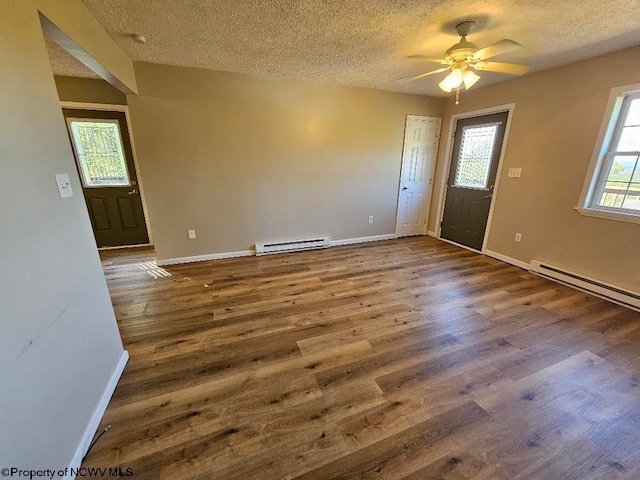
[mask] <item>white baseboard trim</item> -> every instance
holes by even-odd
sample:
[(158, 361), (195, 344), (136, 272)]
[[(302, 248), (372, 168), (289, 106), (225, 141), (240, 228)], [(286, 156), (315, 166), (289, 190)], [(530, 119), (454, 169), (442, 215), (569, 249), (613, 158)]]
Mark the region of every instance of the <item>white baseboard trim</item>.
[(434, 238), (437, 238), (437, 235), (435, 231), (431, 231), (427, 230), (427, 235)]
[[(164, 266), (190, 263), (213, 260), (251, 256), (255, 255), (255, 250), (250, 250), (227, 252), (186, 257), (182, 257), (157, 260), (157, 266)], [(397, 235), (393, 234), (386, 234), (376, 236), (362, 237), (338, 240), (331, 240), (331, 246), (336, 246), (354, 244), (393, 239), (397, 238)]]
[(609, 301), (640, 312), (640, 292), (631, 290), (606, 282), (568, 270), (563, 267), (536, 260), (532, 260), (529, 265), (530, 271), (540, 276), (571, 287), (591, 294)]
[[(129, 353), (125, 349), (116, 367), (90, 420), (86, 428), (82, 439), (78, 446), (69, 466), (69, 470), (79, 468), (84, 457), (97, 430), (122, 374), (129, 358)], [(65, 479), (73, 480), (75, 476), (67, 475)]]
[(198, 262), (239, 257), (250, 256), (255, 255), (255, 250), (245, 250), (243, 251), (227, 252), (194, 256), (188, 257), (182, 257), (159, 260), (156, 262), (158, 266), (163, 266), (181, 264)]
[(125, 245), (121, 246), (103, 247), (98, 247), (98, 251), (105, 251), (107, 252), (112, 250), (133, 249), (143, 249), (153, 247), (154, 245), (150, 243), (146, 243), (142, 244)]
[(486, 250), (482, 253), (488, 256), (502, 261), (518, 267), (528, 271), (529, 269), (529, 263), (524, 262), (507, 256), (499, 253), (488, 250)]
[(380, 235), (364, 237), (360, 237), (347, 239), (335, 240), (331, 239), (331, 246), (335, 246), (355, 244), (394, 239), (398, 238), (396, 234), (383, 234), (385, 235)]

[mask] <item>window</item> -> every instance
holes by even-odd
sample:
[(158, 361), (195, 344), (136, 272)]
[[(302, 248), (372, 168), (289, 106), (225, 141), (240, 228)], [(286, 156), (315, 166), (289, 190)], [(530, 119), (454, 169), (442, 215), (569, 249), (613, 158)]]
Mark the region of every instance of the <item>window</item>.
[(488, 176), (490, 168), (497, 130), (499, 124), (491, 124), (489, 125), (463, 127), (460, 152), (455, 179), (455, 186), (459, 187), (481, 189), (486, 189)]
[(640, 223), (640, 91), (627, 89), (621, 92), (622, 89), (614, 89), (596, 151), (578, 211), (584, 214)]
[(74, 148), (80, 168), (83, 185), (89, 187), (129, 186), (130, 182), (119, 129), (118, 120), (80, 119), (68, 119)]

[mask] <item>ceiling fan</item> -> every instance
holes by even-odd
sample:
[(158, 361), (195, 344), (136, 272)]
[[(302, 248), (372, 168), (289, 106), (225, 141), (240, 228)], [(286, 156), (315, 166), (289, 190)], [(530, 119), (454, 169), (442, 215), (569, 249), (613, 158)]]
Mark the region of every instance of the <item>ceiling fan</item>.
[(466, 37), (472, 32), (477, 22), (472, 21), (465, 21), (456, 26), (457, 33), (461, 36), (461, 40), (446, 51), (443, 59), (435, 59), (419, 55), (409, 57), (447, 65), (441, 68), (411, 77), (398, 80), (399, 83), (405, 83), (431, 75), (451, 70), (449, 74), (439, 83), (439, 87), (446, 92), (456, 91), (456, 104), (459, 104), (459, 93), (461, 88), (469, 89), (481, 78), (476, 72), (486, 71), (517, 75), (522, 75), (528, 72), (529, 67), (524, 65), (486, 61), (487, 59), (521, 48), (520, 44), (514, 41), (505, 39), (481, 49), (471, 42), (467, 41)]

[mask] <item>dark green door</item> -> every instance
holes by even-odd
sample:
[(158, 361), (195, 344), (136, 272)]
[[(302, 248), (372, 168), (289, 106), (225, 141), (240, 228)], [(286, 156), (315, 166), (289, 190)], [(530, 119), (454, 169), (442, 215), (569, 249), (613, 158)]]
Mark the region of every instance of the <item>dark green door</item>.
[(63, 109), (73, 150), (83, 187), (83, 192), (98, 247), (120, 246), (142, 244), (149, 242), (130, 140), (124, 112), (102, 111), (75, 109)]
[(478, 250), (482, 248), (504, 136), (508, 116), (508, 112), (499, 113), (465, 119), (457, 122), (443, 218), (441, 226), (441, 237)]

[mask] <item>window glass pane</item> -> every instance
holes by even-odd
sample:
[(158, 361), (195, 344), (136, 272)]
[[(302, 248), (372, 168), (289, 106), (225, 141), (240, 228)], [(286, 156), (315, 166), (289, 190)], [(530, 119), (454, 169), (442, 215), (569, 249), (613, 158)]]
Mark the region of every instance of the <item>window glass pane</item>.
[(626, 186), (623, 188), (619, 188), (618, 186), (607, 184), (604, 190), (599, 203), (601, 206), (608, 207), (620, 207), (623, 201), (626, 194)]
[(605, 187), (607, 189), (611, 191), (608, 193), (614, 193), (625, 194), (628, 186), (628, 183), (624, 182), (606, 182)]
[(624, 127), (617, 146), (615, 151), (622, 152), (640, 151), (640, 126), (636, 127)]
[(636, 164), (635, 170), (632, 177), (631, 182), (636, 183), (640, 183), (640, 159), (639, 159)]
[(625, 126), (632, 125), (640, 125), (640, 99), (635, 99), (630, 102), (630, 107), (624, 124)]
[(126, 186), (130, 184), (126, 160), (124, 156), (118, 121), (114, 120), (86, 120), (74, 119), (69, 122), (73, 141), (83, 180), (84, 186)]
[(455, 186), (474, 188), (486, 188), (497, 131), (498, 125), (493, 124), (476, 127), (463, 127), (462, 136), (455, 181)]
[(640, 211), (640, 183), (635, 183), (630, 185), (628, 193), (623, 202), (622, 207), (628, 209)]
[(606, 177), (599, 203), (600, 206), (615, 208), (621, 208), (633, 210), (640, 210), (640, 180), (639, 157), (634, 155), (615, 155)]
[(617, 155), (614, 158), (606, 181), (630, 182), (636, 163), (638, 156), (628, 156)]

